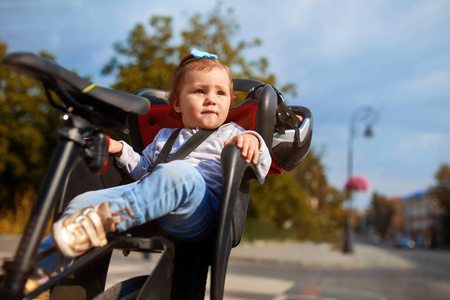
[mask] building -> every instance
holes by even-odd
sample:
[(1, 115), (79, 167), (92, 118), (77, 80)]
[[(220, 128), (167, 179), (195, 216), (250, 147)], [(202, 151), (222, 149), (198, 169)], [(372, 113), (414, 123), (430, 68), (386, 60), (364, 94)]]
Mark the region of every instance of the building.
[(435, 247), (439, 245), (441, 240), (440, 234), (441, 220), (443, 210), (440, 206), (438, 200), (425, 191), (419, 191), (403, 198), (403, 208), (405, 233), (407, 234), (416, 242), (417, 246), (428, 247)]

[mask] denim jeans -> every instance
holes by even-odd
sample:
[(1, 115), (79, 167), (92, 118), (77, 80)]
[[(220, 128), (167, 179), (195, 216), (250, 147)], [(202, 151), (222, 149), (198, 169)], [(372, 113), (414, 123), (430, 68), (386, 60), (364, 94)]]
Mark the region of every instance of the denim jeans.
[[(209, 190), (202, 176), (192, 165), (183, 161), (176, 160), (168, 163), (157, 165), (151, 174), (138, 181), (129, 184), (101, 190), (86, 192), (74, 198), (65, 209), (62, 217), (72, 214), (88, 206), (99, 205), (105, 201), (109, 203), (110, 211), (114, 212), (124, 208), (130, 207), (135, 215), (116, 225), (117, 231), (124, 231), (130, 228), (157, 219), (161, 228), (174, 237), (185, 240), (196, 241), (203, 239), (210, 233), (213, 227), (218, 205), (218, 201)], [(63, 259), (58, 255), (52, 255), (43, 261), (40, 266), (49, 271)], [(39, 252), (54, 246), (53, 239), (49, 235), (40, 245)]]

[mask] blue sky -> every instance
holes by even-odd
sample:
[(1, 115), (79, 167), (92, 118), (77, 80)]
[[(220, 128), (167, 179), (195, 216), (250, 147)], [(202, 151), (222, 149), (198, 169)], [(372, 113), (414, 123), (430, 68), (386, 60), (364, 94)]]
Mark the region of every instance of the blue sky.
[[(366, 1), (346, 0), (339, 1), (325, 0), (285, 0), (281, 1), (259, 0), (241, 1), (229, 0), (224, 7), (234, 7), (234, 15), (241, 27), (236, 40), (259, 38), (263, 41), (262, 47), (244, 53), (248, 58), (264, 56), (268, 58), (271, 70), (281, 83), (294, 82), (298, 88), (298, 96), (287, 98), (289, 104), (307, 106), (314, 114), (314, 129), (313, 148), (323, 153), (323, 162), (327, 169), (327, 177), (333, 186), (342, 187), (346, 181), (347, 147), (350, 116), (357, 108), (368, 105), (372, 106), (380, 113), (378, 122), (373, 128), (375, 135), (372, 139), (356, 138), (354, 152), (354, 173), (369, 178), (371, 191), (358, 194), (355, 202), (358, 207), (366, 206), (373, 191), (389, 196), (406, 196), (434, 184), (434, 175), (442, 163), (450, 163), (450, 118), (445, 115), (450, 111), (450, 0), (406, 1), (371, 0)], [(76, 70), (82, 75), (90, 75), (98, 84), (107, 85), (114, 79), (99, 75), (100, 71), (113, 54), (112, 43), (125, 40), (130, 30), (139, 22), (146, 24), (151, 15), (168, 15), (174, 18), (175, 34), (187, 24), (189, 16), (197, 12), (211, 12), (216, 2), (206, 0), (186, 1), (99, 0), (49, 1), (0, 0), (0, 39), (8, 44), (10, 51), (37, 51), (44, 49), (56, 55), (58, 62), (65, 67)]]

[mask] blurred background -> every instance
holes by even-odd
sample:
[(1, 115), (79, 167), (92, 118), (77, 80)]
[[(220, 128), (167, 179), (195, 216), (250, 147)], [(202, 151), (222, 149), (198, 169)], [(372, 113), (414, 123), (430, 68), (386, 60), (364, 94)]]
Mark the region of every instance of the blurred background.
[[(143, 87), (167, 88), (167, 79), (176, 62), (194, 47), (216, 54), (230, 67), (235, 78), (253, 78), (272, 84), (282, 91), (289, 105), (301, 105), (310, 109), (314, 117), (313, 148), (297, 171), (267, 178), (263, 186), (254, 185), (251, 196), (252, 206), (246, 227), (244, 241), (277, 240), (326, 242), (343, 253), (354, 253), (354, 240), (377, 244), (387, 243), (403, 248), (446, 249), (450, 241), (450, 118), (445, 117), (450, 108), (450, 2), (445, 0), (417, 1), (314, 1), (308, 0), (264, 1), (171, 1), (111, 0), (48, 1), (2, 0), (0, 4), (0, 56), (17, 51), (38, 53), (98, 84), (131, 93)], [(14, 74), (4, 66), (0, 66), (0, 232), (19, 234), (35, 197), (55, 143), (55, 128), (59, 125), (58, 113), (50, 109), (37, 82)]]

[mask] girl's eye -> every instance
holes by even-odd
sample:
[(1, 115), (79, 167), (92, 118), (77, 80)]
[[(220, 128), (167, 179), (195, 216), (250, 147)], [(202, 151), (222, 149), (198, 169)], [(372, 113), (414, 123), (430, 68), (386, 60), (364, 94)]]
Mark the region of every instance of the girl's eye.
[(221, 91), (218, 91), (217, 94), (220, 95), (225, 95), (225, 92)]
[(196, 93), (202, 93), (203, 95), (204, 91), (201, 89), (199, 89), (194, 92)]

